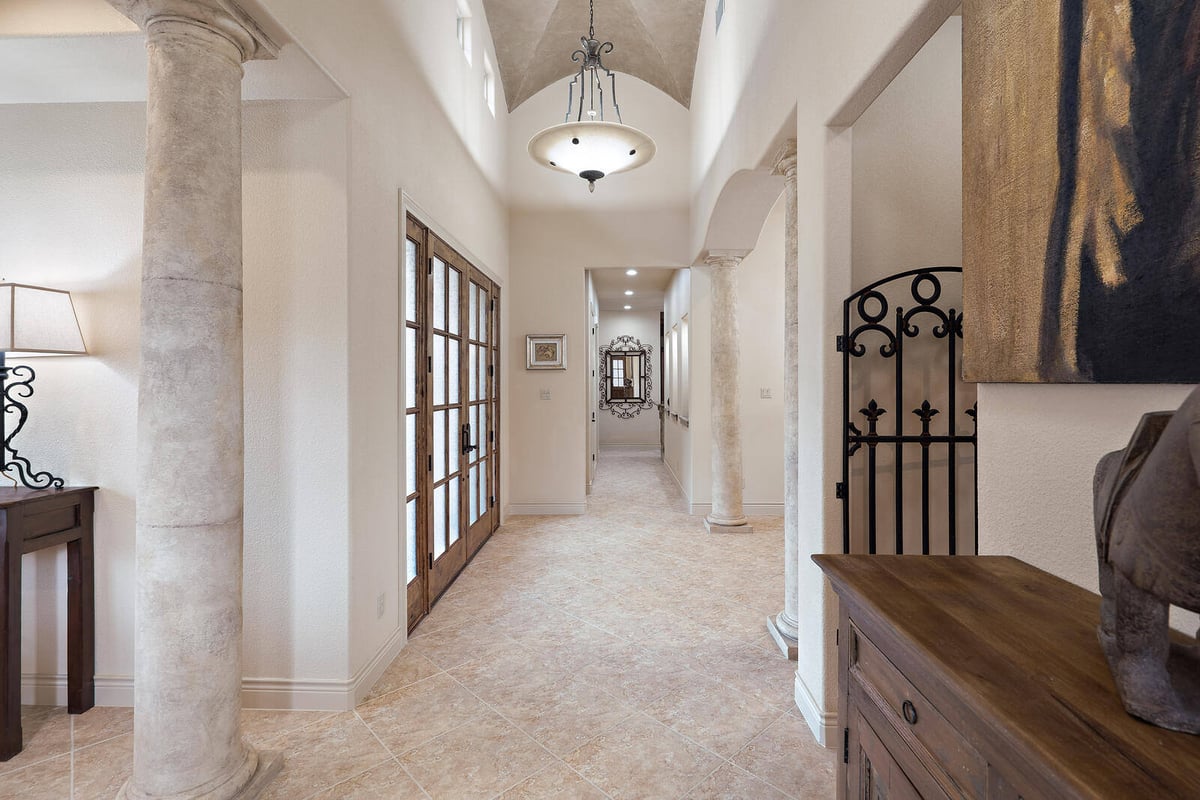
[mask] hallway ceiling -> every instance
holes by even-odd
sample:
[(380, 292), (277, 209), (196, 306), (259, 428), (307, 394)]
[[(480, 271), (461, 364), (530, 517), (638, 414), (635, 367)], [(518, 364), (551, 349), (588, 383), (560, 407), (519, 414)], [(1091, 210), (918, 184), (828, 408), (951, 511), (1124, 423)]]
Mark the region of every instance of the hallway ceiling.
[[(608, 69), (640, 77), (689, 108), (701, 28), (704, 16), (705, 0), (596, 0), (595, 21), (597, 40), (614, 42), (615, 50), (603, 59)], [(483, 0), (510, 112), (545, 87), (577, 72), (579, 65), (571, 61), (571, 54), (580, 47), (580, 37), (588, 33), (588, 0)]]
[[(603, 268), (591, 270), (600, 312), (623, 312), (623, 305), (631, 305), (633, 311), (658, 311), (662, 309), (665, 293), (677, 269), (670, 268), (638, 267), (638, 276), (626, 276), (626, 268)], [(627, 296), (623, 293), (628, 289), (636, 293), (632, 296)]]

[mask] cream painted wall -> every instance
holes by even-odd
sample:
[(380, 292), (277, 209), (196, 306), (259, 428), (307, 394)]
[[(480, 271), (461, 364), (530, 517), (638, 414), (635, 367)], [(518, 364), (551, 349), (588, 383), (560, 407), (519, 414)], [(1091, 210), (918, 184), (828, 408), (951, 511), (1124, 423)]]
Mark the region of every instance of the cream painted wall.
[[(952, 16), (853, 125), (853, 280), (855, 289), (900, 271), (927, 266), (962, 266), (962, 17)], [(946, 298), (961, 309), (961, 290), (956, 298)]]
[[(784, 422), (784, 265), (786, 200), (781, 196), (765, 222), (756, 249), (744, 258), (738, 268), (738, 316), (741, 342), (740, 357), (741, 414), (743, 443), (744, 501), (751, 513), (783, 514), (784, 476), (783, 426)], [(770, 398), (761, 397), (763, 388), (769, 391)]]
[[(664, 426), (664, 462), (689, 504), (693, 493), (692, 460), (692, 442), (691, 431), (686, 419), (687, 407), (680, 402), (684, 398), (677, 396), (667, 398), (674, 413), (665, 415)], [(687, 315), (690, 325), (692, 269), (682, 269), (675, 272), (665, 294), (664, 305), (664, 322), (668, 330), (681, 324), (682, 319)], [(684, 393), (691, 395), (691, 374), (695, 371), (689, 370), (689, 381), (681, 384)], [(689, 363), (695, 354), (694, 344), (689, 344), (690, 351), (687, 356)], [(682, 411), (684, 419), (679, 419)]]
[[(505, 297), (509, 313), (505, 359), (511, 366), (508, 376), (508, 513), (583, 513), (585, 507), (587, 376), (587, 312), (584, 270), (597, 267), (686, 266), (687, 217), (685, 211), (659, 211), (594, 213), (514, 211), (510, 219), (511, 269)], [(524, 370), (526, 334), (563, 333), (567, 334), (566, 371)]]
[[(345, 680), (347, 674), (347, 494), (344, 482), (329, 480), (330, 465), (345, 462), (346, 386), (345, 102), (250, 103), (245, 110), (245, 217), (246, 417), (245, 672), (249, 679)], [(145, 117), (144, 104), (0, 106), (0, 136), (10, 145), (0, 156), (0, 256), (5, 278), (73, 290), (89, 357), (41, 359), (32, 419), (18, 447), (74, 484), (97, 484), (97, 697), (102, 704), (129, 704), (133, 665), (134, 503), (142, 189)], [(61, 548), (24, 559), (23, 670), (41, 702), (56, 701), (57, 676), (65, 674), (65, 564)]]
[[(840, 550), (840, 509), (831, 489), (839, 473), (840, 361), (830, 345), (840, 328), (840, 301), (850, 292), (852, 253), (852, 148), (850, 135), (832, 126), (849, 126), (956, 9), (957, 0), (865, 0), (853, 4), (776, 0), (747, 0), (736, 5), (717, 36), (706, 23), (702, 36), (693, 101), (693, 193), (690, 250), (700, 252), (720, 191), (737, 171), (762, 167), (784, 138), (794, 135), (797, 141), (799, 274), (800, 476), (797, 498), (801, 523), (798, 574), (800, 655), (797, 666), (796, 703), (820, 740), (833, 742), (836, 700), (835, 601), (826, 581), (808, 558), (813, 553)], [(794, 113), (795, 131), (786, 124)]]
[[(660, 374), (659, 362), (660, 350), (660, 312), (620, 311), (601, 311), (600, 316), (598, 346), (606, 346), (619, 336), (631, 336), (653, 349), (649, 359), (652, 387), (649, 399), (658, 403)], [(638, 414), (630, 419), (621, 419), (608, 409), (600, 409), (598, 416), (599, 446), (643, 446), (658, 447), (660, 442), (659, 412), (655, 409), (641, 409)], [(606, 366), (601, 361), (598, 366), (602, 375)]]
[[(330, 474), (348, 476), (350, 497), (350, 676), (363, 677), (384, 665), (405, 639), (404, 528), (399, 501), (403, 446), (400, 416), (399, 277), (400, 191), (406, 192), (424, 213), (425, 221), (454, 237), (454, 244), (503, 286), (502, 326), (510, 310), (508, 278), (508, 212), (499, 190), (506, 176), (503, 157), (506, 117), (463, 113), (467, 103), (483, 104), (458, 67), (453, 4), (398, 4), (377, 0), (358, 0), (351, 6), (315, 0), (267, 0), (263, 4), (350, 95), (348, 199), (349, 279), (348, 302), (349, 456), (344, 468), (333, 464)], [(477, 42), (490, 40), (480, 2), (474, 0)], [(377, 597), (385, 596), (385, 614), (376, 616)], [(504, 388), (510, 360), (504, 359), (501, 378)], [(512, 486), (505, 474), (508, 458), (502, 465), (502, 486)], [(502, 428), (502, 448), (510, 440)]]

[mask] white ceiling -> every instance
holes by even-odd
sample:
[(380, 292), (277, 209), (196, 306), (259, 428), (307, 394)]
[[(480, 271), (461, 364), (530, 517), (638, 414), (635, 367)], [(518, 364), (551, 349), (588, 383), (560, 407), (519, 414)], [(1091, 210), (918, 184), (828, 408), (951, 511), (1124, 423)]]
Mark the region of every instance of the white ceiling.
[[(595, 0), (595, 30), (598, 41), (614, 43), (614, 51), (603, 58), (606, 68), (640, 78), (689, 108), (701, 29), (704, 17), (705, 0)], [(589, 15), (588, 0), (483, 0), (510, 112), (553, 82), (577, 72), (580, 65), (571, 61), (571, 54), (580, 48), (580, 37), (588, 35)]]
[[(624, 268), (608, 268), (591, 270), (599, 304), (599, 310), (605, 312), (624, 312), (624, 305), (631, 305), (633, 311), (649, 311), (662, 309), (666, 291), (676, 270), (672, 268), (646, 268), (638, 267), (638, 276), (627, 276)], [(627, 290), (632, 290), (635, 294), (629, 297), (623, 293)]]

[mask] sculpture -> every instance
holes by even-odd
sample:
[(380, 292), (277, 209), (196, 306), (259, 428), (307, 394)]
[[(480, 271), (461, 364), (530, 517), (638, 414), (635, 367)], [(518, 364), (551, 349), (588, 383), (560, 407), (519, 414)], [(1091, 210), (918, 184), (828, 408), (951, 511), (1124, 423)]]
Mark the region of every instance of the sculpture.
[(1189, 395), (1178, 411), (1144, 414), (1126, 449), (1105, 455), (1098, 464), (1094, 482), (1095, 516), (1102, 605), (1099, 637), (1127, 713), (1167, 729), (1200, 734), (1200, 647), (1170, 641), (1168, 615), (1170, 604), (1200, 612), (1200, 387)]

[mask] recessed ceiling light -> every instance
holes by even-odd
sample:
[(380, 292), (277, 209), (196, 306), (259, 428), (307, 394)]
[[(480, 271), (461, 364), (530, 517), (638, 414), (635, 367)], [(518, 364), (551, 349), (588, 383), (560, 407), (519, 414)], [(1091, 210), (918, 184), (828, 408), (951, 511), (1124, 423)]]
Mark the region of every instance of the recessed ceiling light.
[(631, 276), (635, 276), (638, 274), (638, 270), (634, 269), (629, 269), (626, 271), (626, 275)]
[(624, 308), (624, 310), (631, 310), (633, 306), (629, 305), (625, 305)]
[(632, 296), (634, 295), (634, 291), (632, 290), (627, 290), (624, 292), (625, 296)]

